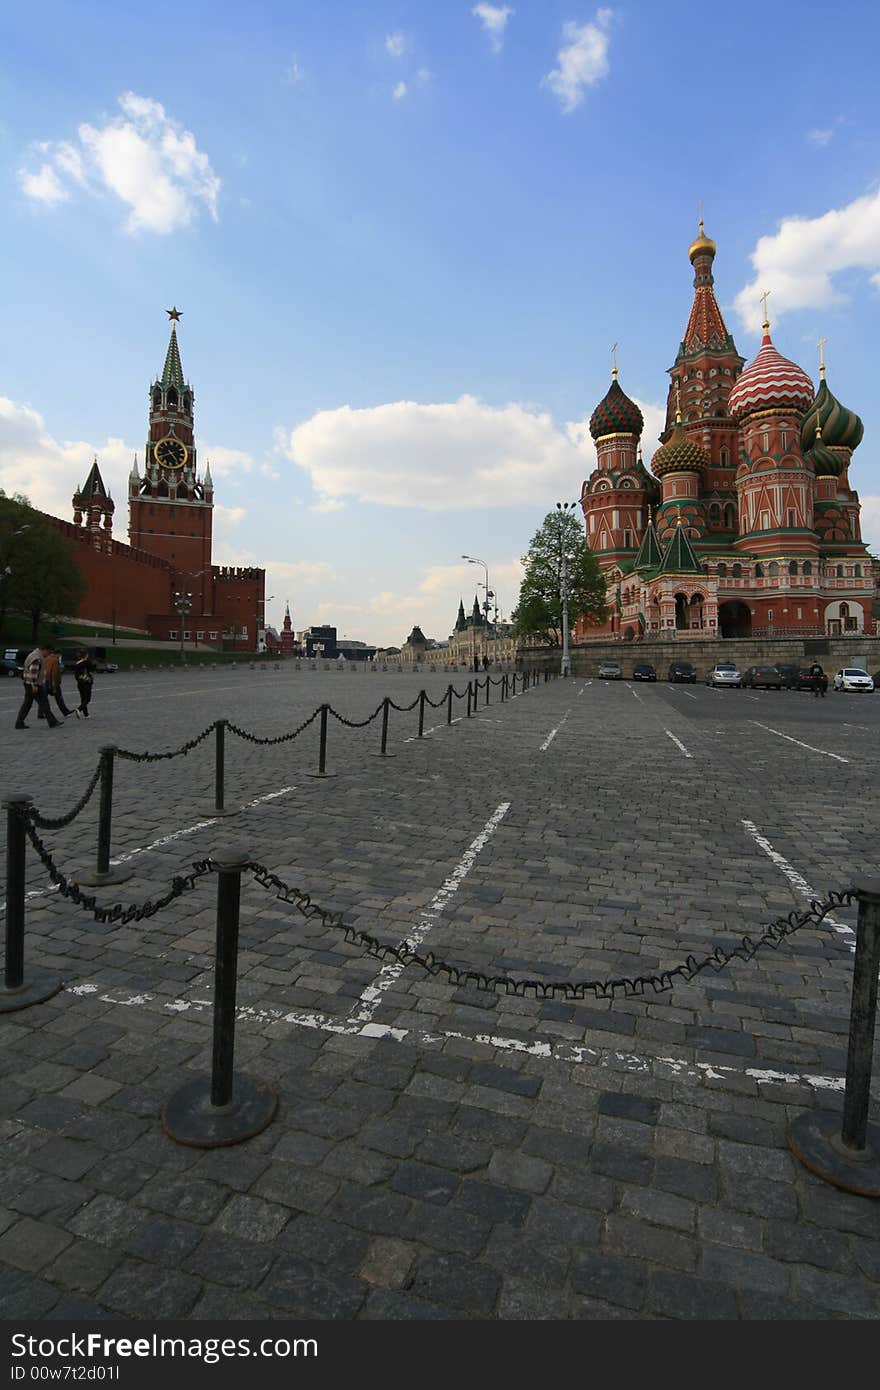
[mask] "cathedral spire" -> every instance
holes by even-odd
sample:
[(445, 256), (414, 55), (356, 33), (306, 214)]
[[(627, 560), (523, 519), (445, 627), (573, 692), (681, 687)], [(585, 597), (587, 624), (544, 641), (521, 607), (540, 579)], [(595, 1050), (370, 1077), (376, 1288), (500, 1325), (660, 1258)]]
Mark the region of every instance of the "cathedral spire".
[(699, 223), (699, 234), (689, 247), (688, 256), (694, 268), (694, 299), (677, 360), (693, 355), (707, 348), (722, 350), (736, 351), (733, 339), (728, 331), (715, 296), (712, 266), (717, 250), (716, 243), (705, 234), (702, 218)]

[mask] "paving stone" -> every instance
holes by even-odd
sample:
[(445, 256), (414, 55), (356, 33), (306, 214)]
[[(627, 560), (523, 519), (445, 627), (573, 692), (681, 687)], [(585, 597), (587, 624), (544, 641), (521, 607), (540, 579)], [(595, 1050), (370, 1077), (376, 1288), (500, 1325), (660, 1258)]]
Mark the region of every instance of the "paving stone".
[(182, 1178), (160, 1172), (141, 1189), (139, 1200), (149, 1208), (183, 1220), (206, 1224), (216, 1216), (227, 1199), (228, 1190), (217, 1183), (201, 1180), (188, 1175)]
[(598, 1104), (599, 1113), (639, 1122), (646, 1125), (656, 1125), (660, 1110), (660, 1102), (620, 1092), (606, 1091), (600, 1094)]
[(376, 1285), (391, 1289), (402, 1289), (408, 1284), (417, 1256), (417, 1249), (413, 1244), (386, 1237), (377, 1237), (371, 1243), (358, 1271), (361, 1278), (371, 1285)]
[(303, 1256), (321, 1265), (329, 1265), (346, 1273), (355, 1273), (371, 1241), (367, 1234), (353, 1230), (327, 1216), (303, 1213), (294, 1215), (276, 1238), (276, 1245), (291, 1253)]
[(317, 1166), (334, 1147), (334, 1141), (303, 1131), (293, 1130), (285, 1133), (272, 1151), (274, 1159), (291, 1161), (302, 1167)]
[(780, 1182), (768, 1182), (756, 1183), (754, 1179), (741, 1174), (726, 1173), (724, 1179), (725, 1205), (730, 1208), (759, 1216), (787, 1221), (796, 1220), (798, 1213), (798, 1201), (794, 1189)]
[(765, 1255), (728, 1246), (720, 1246), (704, 1243), (701, 1248), (700, 1272), (710, 1281), (729, 1284), (737, 1288), (756, 1289), (781, 1296), (789, 1295), (791, 1285), (790, 1270), (788, 1266)]
[(728, 1245), (747, 1250), (758, 1251), (763, 1248), (764, 1230), (764, 1223), (761, 1219), (741, 1212), (713, 1206), (702, 1206), (698, 1209), (698, 1227), (701, 1238), (719, 1245)]
[(476, 1214), (414, 1201), (400, 1226), (387, 1231), (441, 1251), (476, 1256), (483, 1248), (492, 1228), (488, 1220)]
[(594, 1143), (590, 1152), (590, 1165), (595, 1172), (626, 1183), (645, 1184), (650, 1183), (654, 1169), (654, 1160), (652, 1156), (631, 1147), (602, 1141)]
[(200, 1284), (197, 1279), (177, 1271), (141, 1261), (125, 1260), (109, 1277), (95, 1295), (99, 1303), (126, 1316), (160, 1320), (186, 1317), (194, 1305), (200, 1291)]
[(223, 1232), (251, 1241), (260, 1242), (272, 1240), (283, 1228), (291, 1217), (288, 1207), (245, 1194), (236, 1194), (229, 1199), (216, 1221), (216, 1227)]
[(120, 1263), (122, 1256), (120, 1251), (106, 1248), (88, 1240), (77, 1239), (72, 1242), (45, 1271), (46, 1277), (63, 1288), (92, 1292), (105, 1281), (113, 1269)]
[(641, 1187), (634, 1187), (625, 1189), (621, 1199), (622, 1210), (636, 1217), (660, 1226), (689, 1233), (694, 1231), (696, 1206), (693, 1201), (659, 1190)]
[(536, 1194), (545, 1192), (553, 1175), (553, 1167), (544, 1160), (513, 1150), (498, 1149), (493, 1153), (488, 1170), (489, 1176), (492, 1181), (501, 1185)]
[(492, 1145), (470, 1142), (444, 1134), (428, 1134), (418, 1147), (417, 1156), (423, 1162), (460, 1173), (470, 1173), (487, 1167), (492, 1155)]
[(599, 1252), (591, 1252), (577, 1255), (572, 1264), (571, 1285), (575, 1292), (601, 1299), (611, 1304), (639, 1310), (644, 1306), (647, 1284), (645, 1268), (639, 1261)]
[(480, 1217), (493, 1224), (504, 1222), (516, 1227), (523, 1226), (531, 1206), (531, 1197), (525, 1193), (497, 1183), (474, 1180), (467, 1180), (461, 1184), (455, 1200), (456, 1207)]
[(833, 1273), (805, 1265), (791, 1266), (794, 1277), (794, 1293), (799, 1297), (852, 1318), (864, 1318), (875, 1319), (880, 1317), (880, 1288), (867, 1286), (863, 1280)]
[(361, 1280), (343, 1277), (330, 1277), (319, 1267), (297, 1256), (283, 1254), (277, 1260), (272, 1270), (257, 1290), (257, 1298), (284, 1309), (288, 1318), (315, 1319), (350, 1319), (356, 1317), (367, 1295), (368, 1285)]
[(273, 1255), (270, 1249), (219, 1231), (211, 1231), (204, 1233), (200, 1231), (201, 1241), (194, 1249), (189, 1250), (181, 1261), (181, 1267), (187, 1271), (206, 1279), (238, 1288), (253, 1288), (264, 1278), (272, 1264)]
[(842, 1270), (848, 1261), (851, 1242), (843, 1235), (817, 1226), (809, 1226), (802, 1222), (785, 1222), (770, 1220), (765, 1225), (764, 1248), (767, 1254), (783, 1261), (799, 1262), (830, 1270), (835, 1268)]
[(469, 1079), (474, 1084), (509, 1092), (515, 1095), (526, 1097), (536, 1097), (542, 1089), (542, 1079), (492, 1063), (482, 1062), (475, 1062), (471, 1069)]
[(59, 1291), (49, 1283), (21, 1270), (0, 1268), (0, 1315), (4, 1320), (21, 1319), (32, 1319), (46, 1316), (51, 1308), (59, 1301)]
[(359, 1315), (361, 1320), (377, 1320), (385, 1322), (439, 1320), (454, 1320), (460, 1318), (460, 1312), (450, 1307), (444, 1309), (423, 1299), (399, 1291), (382, 1289), (372, 1289)]
[(490, 1317), (500, 1290), (501, 1281), (496, 1271), (477, 1262), (446, 1253), (433, 1253), (420, 1258), (412, 1283), (412, 1294), (440, 1305), (457, 1308), (473, 1317)]
[(691, 1237), (649, 1224), (637, 1218), (626, 1215), (612, 1215), (607, 1218), (605, 1226), (605, 1244), (610, 1251), (647, 1260), (679, 1270), (693, 1271), (696, 1267), (697, 1257), (697, 1244)]
[(399, 1167), (395, 1160), (374, 1150), (362, 1147), (352, 1140), (348, 1140), (336, 1145), (323, 1161), (322, 1166), (323, 1171), (334, 1176), (365, 1184), (372, 1185), (386, 1181)]
[(199, 1226), (170, 1218), (148, 1217), (142, 1226), (123, 1242), (124, 1248), (129, 1255), (160, 1265), (177, 1267), (199, 1242), (204, 1232)]
[(700, 1202), (710, 1202), (716, 1200), (718, 1189), (718, 1182), (714, 1171), (706, 1166), (681, 1159), (667, 1156), (658, 1156), (654, 1170), (654, 1184), (662, 1190)]
[(252, 1187), (252, 1197), (265, 1198), (268, 1202), (278, 1204), (300, 1211), (318, 1212), (324, 1210), (334, 1198), (340, 1184), (337, 1177), (312, 1169), (301, 1169), (290, 1163), (277, 1163), (272, 1161)]
[(652, 1309), (670, 1318), (696, 1320), (733, 1320), (739, 1317), (736, 1296), (733, 1290), (721, 1284), (679, 1272), (672, 1272), (658, 1269), (652, 1273), (650, 1303)]
[(70, 1322), (85, 1322), (112, 1320), (119, 1316), (93, 1300), (73, 1295), (63, 1295), (46, 1316), (47, 1320)]
[(98, 1146), (62, 1137), (56, 1137), (49, 1140), (32, 1156), (31, 1161), (34, 1167), (59, 1177), (75, 1181), (81, 1178), (95, 1166), (104, 1156)]
[(812, 1322), (834, 1318), (835, 1314), (832, 1310), (806, 1300), (780, 1297), (763, 1292), (744, 1289), (739, 1291), (739, 1300), (742, 1318), (751, 1321), (776, 1321), (791, 1320)]
[(456, 1175), (439, 1168), (414, 1161), (408, 1161), (399, 1165), (391, 1183), (393, 1189), (413, 1197), (443, 1205), (449, 1202), (459, 1185), (461, 1179)]
[(122, 1242), (144, 1223), (145, 1213), (109, 1195), (100, 1194), (85, 1206), (68, 1224), (71, 1231), (80, 1236), (103, 1246), (112, 1247)]
[(26, 1217), (7, 1229), (0, 1239), (0, 1260), (24, 1271), (35, 1273), (55, 1259), (73, 1238), (69, 1233), (51, 1225)]

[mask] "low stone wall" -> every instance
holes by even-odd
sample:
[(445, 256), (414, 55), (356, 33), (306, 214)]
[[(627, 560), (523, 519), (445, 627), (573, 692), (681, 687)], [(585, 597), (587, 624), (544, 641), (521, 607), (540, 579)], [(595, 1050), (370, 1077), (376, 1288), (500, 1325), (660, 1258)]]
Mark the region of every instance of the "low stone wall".
[[(716, 662), (734, 662), (741, 671), (754, 664), (808, 663), (817, 658), (827, 673), (845, 666), (861, 666), (872, 675), (880, 669), (880, 638), (860, 635), (845, 638), (783, 638), (772, 640), (695, 638), (691, 639), (593, 642), (571, 648), (572, 675), (594, 677), (602, 660), (613, 660), (619, 663), (626, 677), (631, 677), (633, 666), (638, 663), (649, 663), (655, 666), (660, 677), (664, 678), (672, 661), (688, 661), (695, 667), (698, 680), (702, 680)], [(561, 650), (531, 649), (524, 653), (526, 665), (560, 669)]]

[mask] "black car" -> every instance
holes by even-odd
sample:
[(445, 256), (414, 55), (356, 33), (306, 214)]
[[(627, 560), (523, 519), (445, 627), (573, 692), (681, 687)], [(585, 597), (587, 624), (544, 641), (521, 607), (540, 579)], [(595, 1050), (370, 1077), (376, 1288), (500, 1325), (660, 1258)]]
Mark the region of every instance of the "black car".
[(775, 663), (776, 669), (780, 674), (783, 680), (783, 688), (788, 689), (797, 689), (801, 688), (798, 684), (801, 672), (801, 666), (797, 663)]
[(31, 648), (14, 649), (4, 649), (2, 660), (0, 658), (0, 675), (17, 676), (22, 676), (25, 661)]
[(696, 671), (691, 663), (684, 661), (677, 661), (670, 664), (668, 671), (667, 678), (669, 683), (681, 682), (690, 683), (696, 683)]
[(657, 675), (655, 667), (649, 663), (637, 663), (633, 668), (632, 680), (656, 681)]
[(782, 690), (784, 679), (778, 668), (774, 665), (751, 666), (742, 676), (742, 687), (755, 689), (760, 688)]

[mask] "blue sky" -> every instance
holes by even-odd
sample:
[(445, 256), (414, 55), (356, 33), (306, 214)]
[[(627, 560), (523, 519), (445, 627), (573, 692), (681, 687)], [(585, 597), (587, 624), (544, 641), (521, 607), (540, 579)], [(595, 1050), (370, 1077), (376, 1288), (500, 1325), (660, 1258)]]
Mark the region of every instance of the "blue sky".
[(622, 383), (646, 413), (645, 455), (652, 453), (671, 366), (691, 303), (688, 251), (702, 198), (707, 231), (717, 240), (716, 293), (739, 349), (749, 360), (758, 348), (758, 290), (768, 287), (775, 344), (817, 377), (817, 338), (826, 337), (830, 388), (865, 420), (866, 434), (849, 475), (862, 496), (865, 537), (880, 548), (880, 422), (875, 363), (880, 284), (880, 129), (875, 76), (880, 14), (870, 0), (736, 5), (521, 3), (281, 3), (130, 6), (37, 2), (0, 18), (0, 166), (6, 335), (0, 391), (0, 484), (63, 516), (95, 453), (117, 500), (116, 538), (126, 540), (125, 482), (133, 451), (143, 454), (149, 382), (163, 364), (167, 306), (179, 305), (182, 364), (195, 388), (200, 457), (215, 474), (215, 561), (266, 565), (269, 621), (279, 622), (289, 597), (296, 627), (330, 621), (350, 638), (399, 644), (415, 622), (437, 639), (451, 631), (461, 593), (469, 608), (482, 570), (460, 560), (462, 552), (485, 560), (505, 614), (517, 600), (520, 558), (547, 509), (577, 495), (595, 457), (583, 424), (609, 384), (611, 342), (618, 341)]

